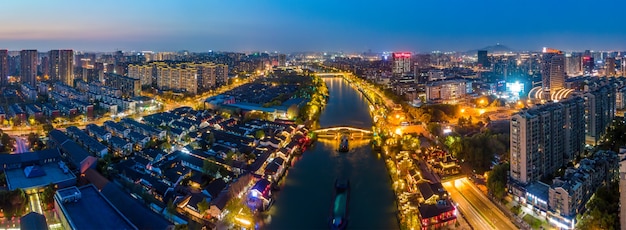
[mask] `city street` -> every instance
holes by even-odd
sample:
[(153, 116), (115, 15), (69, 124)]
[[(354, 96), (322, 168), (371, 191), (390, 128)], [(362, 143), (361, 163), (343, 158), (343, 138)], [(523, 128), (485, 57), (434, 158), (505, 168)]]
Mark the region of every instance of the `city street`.
[(462, 178), (452, 181), (443, 183), (444, 188), (449, 192), (454, 202), (459, 203), (459, 209), (464, 215), (472, 226), (476, 229), (518, 229), (497, 207), (466, 178)]
[(29, 152), (28, 142), (24, 137), (18, 136), (14, 136), (15, 140), (15, 153), (20, 153)]

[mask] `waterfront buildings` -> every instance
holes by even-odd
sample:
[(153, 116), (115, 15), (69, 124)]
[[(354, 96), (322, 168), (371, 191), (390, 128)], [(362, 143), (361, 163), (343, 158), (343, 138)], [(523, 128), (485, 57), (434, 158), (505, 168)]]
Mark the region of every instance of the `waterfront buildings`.
[(21, 50), (20, 53), (20, 81), (24, 83), (28, 83), (32, 86), (37, 85), (37, 75), (38, 55), (37, 50)]

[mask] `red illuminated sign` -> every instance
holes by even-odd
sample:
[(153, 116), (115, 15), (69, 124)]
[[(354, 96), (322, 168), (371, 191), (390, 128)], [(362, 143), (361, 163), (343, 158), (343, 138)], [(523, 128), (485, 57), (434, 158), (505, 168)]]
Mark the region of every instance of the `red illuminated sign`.
[(393, 53), (394, 58), (409, 58), (411, 57), (411, 53), (409, 52), (396, 52), (398, 53)]

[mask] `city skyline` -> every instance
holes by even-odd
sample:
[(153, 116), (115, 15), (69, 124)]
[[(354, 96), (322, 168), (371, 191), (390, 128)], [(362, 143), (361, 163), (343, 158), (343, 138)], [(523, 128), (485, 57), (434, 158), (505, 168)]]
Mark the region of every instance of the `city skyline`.
[[(535, 0), (522, 3), (503, 3), (490, 0), (481, 4), (452, 0), (442, 3), (418, 3), (402, 1), (391, 4), (370, 4), (362, 2), (345, 1), (340, 3), (303, 1), (295, 5), (281, 0), (260, 3), (254, 2), (232, 1), (227, 4), (215, 2), (167, 3), (153, 4), (147, 1), (95, 3), (68, 1), (62, 3), (31, 0), (3, 3), (4, 12), (0, 17), (4, 21), (13, 22), (0, 29), (0, 45), (10, 50), (35, 49), (39, 50), (68, 49), (92, 51), (133, 50), (173, 51), (186, 50), (197, 52), (213, 50), (232, 51), (277, 51), (281, 52), (314, 51), (342, 51), (349, 52), (403, 50), (418, 52), (443, 51), (467, 51), (498, 43), (506, 45), (517, 51), (534, 51), (544, 47), (557, 47), (561, 50), (626, 50), (626, 27), (615, 26), (611, 23), (597, 23), (612, 21), (617, 10), (626, 6), (626, 2), (606, 1), (587, 4), (581, 1), (543, 3)], [(575, 16), (577, 12), (604, 12), (583, 17)], [(405, 13), (399, 13), (397, 9), (416, 9)], [(560, 16), (564, 20), (546, 20), (551, 18)], [(33, 17), (23, 17), (24, 12), (29, 12)]]

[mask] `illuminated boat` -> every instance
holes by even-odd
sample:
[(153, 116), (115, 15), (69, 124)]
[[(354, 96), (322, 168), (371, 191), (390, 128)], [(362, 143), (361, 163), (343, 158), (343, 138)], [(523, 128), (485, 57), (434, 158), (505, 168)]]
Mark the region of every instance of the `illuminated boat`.
[(333, 201), (333, 205), (332, 214), (330, 222), (330, 229), (336, 230), (340, 230), (345, 229), (348, 223), (348, 217), (347, 219), (348, 210), (348, 206), (350, 185), (348, 180), (341, 180), (337, 179), (335, 183), (335, 193)]
[(345, 134), (341, 136), (341, 138), (338, 150), (340, 152), (348, 152), (349, 150), (349, 140), (348, 135)]

